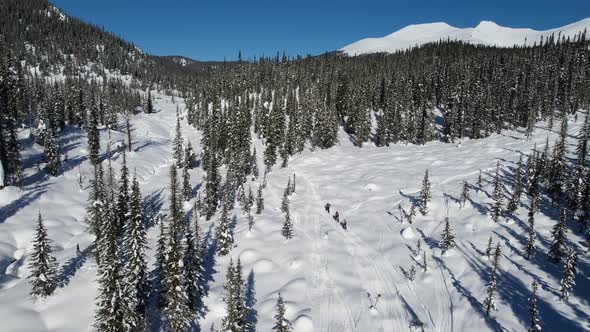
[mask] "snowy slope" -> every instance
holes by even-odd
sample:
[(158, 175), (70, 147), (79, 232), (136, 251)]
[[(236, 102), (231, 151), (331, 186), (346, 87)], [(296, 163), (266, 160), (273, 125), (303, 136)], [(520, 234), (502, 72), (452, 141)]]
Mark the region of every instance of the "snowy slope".
[(435, 23), (411, 25), (404, 28), (382, 38), (366, 38), (339, 49), (348, 55), (357, 55), (371, 53), (391, 53), (427, 43), (447, 39), (462, 41), (474, 44), (493, 45), (504, 47), (509, 47), (526, 43), (530, 45), (540, 41), (542, 37), (547, 37), (553, 34), (572, 37), (586, 29), (590, 31), (590, 18), (585, 19), (562, 27), (543, 31), (538, 31), (525, 28), (513, 28), (503, 27), (489, 21), (483, 21), (473, 28), (457, 28), (441, 22)]
[[(361, 149), (352, 145), (341, 132), (341, 145), (328, 150), (305, 151), (293, 157), (286, 169), (275, 168), (268, 176), (268, 186), (264, 192), (266, 210), (255, 216), (256, 225), (251, 233), (241, 209), (233, 211), (237, 219), (234, 231), (237, 245), (227, 257), (207, 256), (208, 295), (205, 301), (206, 315), (198, 320), (204, 332), (214, 323), (218, 328), (225, 312), (222, 300), (226, 267), (230, 258), (241, 258), (255, 311), (251, 318), (256, 321), (257, 331), (271, 331), (277, 293), (281, 293), (286, 300), (287, 314), (297, 332), (324, 331), (409, 331), (412, 322), (422, 322), (424, 331), (524, 331), (527, 325), (527, 298), (532, 277), (540, 279), (539, 307), (546, 331), (579, 331), (590, 329), (590, 292), (589, 257), (581, 255), (576, 288), (568, 303), (557, 301), (561, 267), (548, 263), (545, 254), (556, 214), (554, 210), (544, 205), (537, 219), (539, 254), (532, 262), (521, 259), (526, 233), (525, 221), (528, 201), (524, 199), (516, 219), (494, 223), (487, 214), (491, 200), (491, 177), (497, 160), (503, 161), (502, 173), (508, 185), (515, 161), (536, 143), (541, 145), (547, 136), (553, 141), (557, 134), (540, 127), (528, 142), (521, 132), (513, 131), (481, 140), (465, 141), (461, 146), (433, 142), (423, 146), (401, 145), (379, 148), (368, 144)], [(97, 268), (93, 258), (88, 255), (92, 237), (84, 218), (91, 168), (87, 160), (86, 139), (82, 132), (69, 128), (62, 138), (62, 147), (69, 152), (64, 175), (50, 178), (33, 166), (40, 157), (40, 149), (21, 133), (25, 144), (26, 184), (22, 191), (10, 187), (0, 191), (0, 319), (3, 331), (91, 331), (95, 307)], [(140, 114), (132, 120), (134, 151), (127, 156), (129, 168), (137, 172), (144, 197), (168, 209), (168, 170), (173, 161), (171, 148), (177, 104), (184, 113), (184, 101), (154, 93), (157, 114)], [(53, 295), (42, 301), (33, 301), (29, 295), (28, 261), (37, 211), (43, 212), (59, 264), (61, 285)], [(499, 282), (499, 311), (487, 319), (480, 309), (491, 264), (483, 254), (490, 234), (503, 245)], [(410, 199), (416, 195), (425, 169), (430, 169), (433, 197), (428, 216), (418, 216), (412, 226), (396, 220), (398, 204), (408, 208)], [(291, 211), (295, 227), (294, 238), (286, 242), (280, 234), (283, 218), (279, 208), (283, 191), (292, 173), (297, 175), (296, 193), (291, 197)], [(453, 229), (457, 235), (457, 248), (444, 254), (435, 246), (441, 234), (446, 200)], [(459, 196), (462, 180), (474, 183), (480, 169), (484, 171), (484, 189), (478, 193), (472, 190), (472, 202), (462, 209), (452, 200)], [(349, 231), (343, 231), (322, 208), (327, 201), (350, 223)], [(184, 137), (191, 140), (198, 154), (200, 133), (182, 120)], [(412, 252), (419, 238), (427, 255), (429, 270), (422, 272), (420, 256)], [(157, 227), (149, 229), (149, 263), (153, 264)], [(201, 219), (205, 237), (212, 232), (217, 221), (215, 216), (208, 223)], [(191, 172), (193, 186), (198, 187), (203, 182), (201, 168)], [(414, 263), (418, 277), (411, 283), (402, 275)], [(368, 294), (382, 294), (375, 310), (370, 310)], [(110, 132), (113, 144), (126, 140), (124, 132)], [(581, 238), (573, 231), (568, 236), (574, 245), (580, 246)], [(571, 119), (570, 132), (575, 135), (582, 124)], [(120, 167), (121, 156), (115, 153), (113, 163), (116, 170)], [(102, 129), (102, 148), (106, 146), (109, 134)], [(78, 171), (84, 175), (83, 190), (78, 185)], [(260, 142), (255, 141), (256, 150), (263, 151)], [(78, 243), (83, 254), (75, 255)]]

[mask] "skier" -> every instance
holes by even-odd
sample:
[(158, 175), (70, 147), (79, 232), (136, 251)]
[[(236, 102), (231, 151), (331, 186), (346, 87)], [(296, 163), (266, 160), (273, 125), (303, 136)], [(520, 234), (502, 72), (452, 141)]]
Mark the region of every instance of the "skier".
[(330, 203), (326, 203), (325, 208), (326, 212), (329, 213), (330, 213), (330, 205), (331, 207)]
[(336, 211), (334, 216), (333, 217), (336, 222), (339, 222), (339, 213), (340, 212)]
[(341, 223), (342, 228), (345, 230), (347, 230), (347, 222), (345, 218), (343, 218), (343, 221)]

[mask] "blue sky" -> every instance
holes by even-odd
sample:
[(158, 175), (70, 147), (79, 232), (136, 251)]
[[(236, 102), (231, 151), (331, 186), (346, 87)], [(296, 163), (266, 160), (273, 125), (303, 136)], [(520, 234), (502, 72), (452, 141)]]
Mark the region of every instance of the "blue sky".
[(317, 54), (336, 49), (366, 37), (381, 37), (410, 24), (443, 21), (457, 27), (475, 26), (482, 20), (490, 20), (504, 26), (517, 27), (528, 27), (539, 30), (561, 26), (590, 16), (590, 0), (498, 0), (494, 1), (472, 0), (433, 1), (419, 0), (375, 0), (353, 1), (349, 0), (329, 1), (311, 0), (213, 1), (179, 0), (49, 0), (69, 14), (100, 26), (135, 43), (149, 53), (160, 55), (182, 55), (201, 60), (235, 59), (240, 49), (245, 59), (263, 55), (274, 55), (278, 50), (290, 54)]

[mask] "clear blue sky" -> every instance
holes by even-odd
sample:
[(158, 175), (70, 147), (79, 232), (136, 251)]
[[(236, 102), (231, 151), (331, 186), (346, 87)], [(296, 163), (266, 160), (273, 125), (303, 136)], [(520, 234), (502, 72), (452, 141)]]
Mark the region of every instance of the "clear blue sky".
[(472, 0), (433, 1), (419, 0), (337, 0), (325, 1), (315, 0), (209, 1), (187, 0), (49, 0), (69, 14), (100, 26), (136, 44), (149, 53), (160, 55), (182, 55), (199, 60), (210, 60), (235, 59), (240, 49), (245, 59), (263, 55), (273, 55), (278, 51), (284, 51), (291, 55), (300, 54), (317, 54), (336, 49), (366, 37), (381, 37), (410, 24), (443, 21), (457, 27), (475, 26), (482, 20), (490, 20), (504, 26), (517, 27), (528, 27), (539, 30), (561, 26), (590, 16), (590, 0), (498, 0), (494, 1)]

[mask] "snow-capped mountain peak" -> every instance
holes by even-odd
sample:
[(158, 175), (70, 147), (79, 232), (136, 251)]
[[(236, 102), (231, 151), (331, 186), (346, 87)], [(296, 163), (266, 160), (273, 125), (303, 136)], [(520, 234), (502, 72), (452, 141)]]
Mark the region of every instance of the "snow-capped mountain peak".
[(561, 34), (561, 36), (572, 37), (585, 30), (590, 30), (590, 17), (586, 19), (558, 28), (542, 31), (538, 31), (527, 28), (511, 28), (501, 26), (492, 21), (482, 21), (475, 27), (457, 28), (443, 22), (409, 25), (393, 33), (381, 38), (366, 38), (339, 49), (348, 55), (356, 55), (372, 53), (391, 53), (428, 43), (446, 39), (462, 41), (474, 44), (493, 45), (504, 47), (510, 47), (516, 45), (530, 44), (540, 41), (542, 37)]

